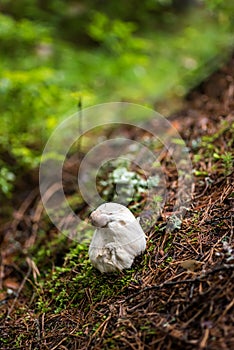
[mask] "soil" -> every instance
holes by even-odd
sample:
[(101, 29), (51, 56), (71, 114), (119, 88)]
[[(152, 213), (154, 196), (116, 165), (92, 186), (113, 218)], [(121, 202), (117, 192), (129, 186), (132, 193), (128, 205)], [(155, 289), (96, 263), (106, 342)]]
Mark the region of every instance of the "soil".
[[(234, 204), (233, 173), (234, 119), (234, 55), (228, 63), (191, 91), (185, 98), (184, 109), (169, 117), (170, 122), (177, 129), (189, 148), (194, 168), (194, 186), (192, 202), (181, 224), (172, 232), (165, 232), (165, 224), (170, 214), (176, 183), (176, 178), (169, 162), (163, 160), (167, 173), (169, 193), (168, 203), (157, 221), (151, 221), (147, 229), (148, 242), (146, 252), (136, 260), (132, 270), (127, 274), (128, 278), (127, 283), (123, 282), (125, 272), (117, 276), (108, 275), (104, 277), (93, 269), (90, 276), (96, 279), (94, 289), (82, 280), (80, 288), (84, 293), (76, 308), (68, 298), (66, 306), (60, 309), (51, 307), (39, 307), (40, 301), (49, 299), (52, 292), (46, 284), (43, 270), (56, 266), (64, 266), (70, 242), (59, 241), (58, 237), (59, 233), (45, 217), (38, 190), (36, 174), (30, 175), (30, 190), (19, 186), (12, 202), (15, 208), (11, 219), (5, 217), (0, 233), (1, 250), (0, 281), (0, 349), (140, 349), (222, 349), (226, 350), (234, 348)], [(103, 294), (102, 298), (97, 301), (94, 294), (98, 289), (97, 279), (101, 283), (108, 283), (113, 290), (111, 295)], [(79, 262), (70, 273), (64, 270), (61, 276), (64, 286), (79, 273)], [(46, 260), (34, 259), (35, 245), (39, 251), (44, 244), (50, 251)], [(114, 284), (118, 282), (124, 283), (118, 291)], [(77, 210), (85, 210), (82, 204)], [(78, 294), (82, 291), (76, 286)], [(73, 298), (78, 298), (75, 293)]]

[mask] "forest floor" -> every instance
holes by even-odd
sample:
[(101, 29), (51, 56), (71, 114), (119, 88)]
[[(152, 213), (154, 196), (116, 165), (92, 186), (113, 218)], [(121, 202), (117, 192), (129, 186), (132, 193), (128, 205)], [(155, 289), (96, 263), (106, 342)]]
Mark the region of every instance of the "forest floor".
[[(80, 349), (226, 349), (234, 348), (234, 201), (233, 178), (234, 106), (234, 56), (228, 63), (187, 95), (184, 104), (185, 108), (168, 118), (189, 147), (194, 170), (194, 188), (192, 202), (180, 227), (171, 233), (165, 232), (165, 225), (171, 206), (167, 204), (157, 222), (151, 222), (147, 230), (147, 251), (138, 258), (130, 270), (118, 274), (102, 275), (91, 266), (88, 259), (87, 246), (71, 242), (46, 220), (40, 198), (35, 173), (30, 178), (31, 189), (26, 193), (24, 188), (18, 187), (17, 192), (11, 203), (15, 207), (12, 220), (5, 220), (0, 232), (1, 252), (0, 272), (1, 276), (0, 295), (0, 349)], [(169, 196), (168, 203), (173, 201), (176, 175), (167, 163)]]

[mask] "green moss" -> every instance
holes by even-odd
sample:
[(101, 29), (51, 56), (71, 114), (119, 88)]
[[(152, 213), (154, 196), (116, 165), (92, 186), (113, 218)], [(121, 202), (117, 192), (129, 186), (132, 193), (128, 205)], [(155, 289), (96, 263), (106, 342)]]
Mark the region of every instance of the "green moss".
[[(65, 254), (62, 266), (55, 266), (52, 271), (48, 271), (46, 275), (39, 283), (39, 287), (37, 291), (37, 305), (38, 311), (43, 312), (50, 310), (57, 313), (68, 307), (77, 307), (78, 303), (80, 305), (87, 299), (87, 293), (91, 296), (93, 304), (99, 302), (105, 299), (113, 297), (123, 293), (131, 283), (137, 284), (138, 281), (135, 275), (139, 268), (134, 268), (127, 270), (123, 273), (107, 274), (103, 275), (91, 266), (88, 256), (88, 246), (83, 244), (77, 244), (73, 243), (69, 251)], [(84, 306), (85, 312), (91, 306), (86, 302)]]

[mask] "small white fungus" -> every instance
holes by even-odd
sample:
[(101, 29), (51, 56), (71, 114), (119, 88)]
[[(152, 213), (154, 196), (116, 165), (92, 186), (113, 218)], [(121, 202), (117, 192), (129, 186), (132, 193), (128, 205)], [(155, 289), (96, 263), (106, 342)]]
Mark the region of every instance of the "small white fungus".
[(114, 203), (105, 203), (100, 206), (91, 214), (90, 218), (92, 223), (96, 228), (89, 249), (89, 257), (92, 264), (95, 267), (102, 273), (120, 271), (131, 267), (135, 257), (141, 254), (146, 249), (146, 240), (145, 235), (138, 221), (128, 208), (120, 204)]

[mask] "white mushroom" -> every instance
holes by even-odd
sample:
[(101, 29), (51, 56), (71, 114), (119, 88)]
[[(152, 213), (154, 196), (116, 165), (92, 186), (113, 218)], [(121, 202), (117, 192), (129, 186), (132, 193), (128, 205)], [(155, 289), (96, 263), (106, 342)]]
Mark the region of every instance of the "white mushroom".
[(89, 249), (89, 257), (92, 264), (95, 267), (102, 273), (109, 272), (120, 271), (127, 268), (130, 268), (135, 257), (141, 254), (146, 249), (146, 242), (145, 235), (138, 221), (130, 211), (130, 210), (121, 204), (113, 203), (105, 203), (100, 206), (91, 214), (90, 218), (92, 223), (96, 228)]

